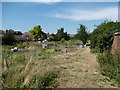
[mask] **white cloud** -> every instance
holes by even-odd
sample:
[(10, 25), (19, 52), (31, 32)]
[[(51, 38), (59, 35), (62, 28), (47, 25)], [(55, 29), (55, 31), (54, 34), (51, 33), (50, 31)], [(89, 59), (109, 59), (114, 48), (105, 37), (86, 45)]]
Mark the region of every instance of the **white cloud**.
[(57, 13), (53, 15), (57, 18), (60, 18), (74, 20), (79, 20), (77, 21), (86, 20), (94, 20), (107, 19), (114, 20), (112, 21), (118, 20), (118, 8), (116, 7), (111, 7), (109, 8), (105, 8), (100, 10), (92, 11), (94, 10), (89, 11), (91, 10), (84, 10), (72, 9), (64, 10), (64, 13)]

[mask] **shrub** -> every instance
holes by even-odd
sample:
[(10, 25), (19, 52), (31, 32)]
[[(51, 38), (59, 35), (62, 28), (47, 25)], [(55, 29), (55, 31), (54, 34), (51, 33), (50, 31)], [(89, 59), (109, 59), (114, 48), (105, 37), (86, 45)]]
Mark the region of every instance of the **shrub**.
[(115, 30), (120, 28), (118, 27), (120, 23), (120, 22), (116, 22), (110, 21), (106, 22), (106, 21), (102, 23), (98, 26), (96, 28), (91, 35), (90, 39), (91, 45), (90, 49), (91, 48), (92, 49), (96, 49), (96, 51), (100, 52), (104, 52), (106, 50), (110, 50), (112, 45), (114, 32), (117, 31)]
[(78, 45), (82, 44), (82, 41), (80, 40), (68, 40), (70, 41), (66, 41), (62, 44), (67, 45)]
[(87, 27), (81, 24), (80, 23), (80, 28), (78, 30), (76, 35), (74, 36), (78, 39), (81, 40), (84, 45), (87, 43), (89, 36), (89, 34), (87, 30)]
[(14, 33), (12, 31), (8, 31), (2, 38), (2, 44), (7, 45), (13, 45), (15, 41), (14, 37)]
[(63, 37), (65, 40), (70, 40), (70, 38), (68, 34), (66, 33), (68, 32), (64, 32), (64, 28), (59, 28), (61, 29), (58, 29), (56, 34), (55, 37), (55, 41), (59, 41), (62, 40)]
[(116, 54), (111, 54), (111, 53), (107, 51), (103, 53), (101, 53), (97, 56), (99, 57), (97, 57), (100, 68), (101, 73), (106, 76), (108, 76), (108, 77), (117, 81), (118, 81), (118, 68), (120, 68), (120, 63), (117, 62), (120, 60), (119, 54), (115, 53)]
[[(34, 78), (31, 81), (29, 86), (24, 86), (24, 87), (27, 87), (27, 88), (50, 88), (50, 87), (53, 87), (56, 88), (58, 86), (58, 83), (57, 82), (55, 82), (55, 80), (58, 77), (58, 73), (53, 71), (50, 71), (44, 74), (43, 76), (34, 76)], [(22, 87), (23, 87), (23, 86)]]

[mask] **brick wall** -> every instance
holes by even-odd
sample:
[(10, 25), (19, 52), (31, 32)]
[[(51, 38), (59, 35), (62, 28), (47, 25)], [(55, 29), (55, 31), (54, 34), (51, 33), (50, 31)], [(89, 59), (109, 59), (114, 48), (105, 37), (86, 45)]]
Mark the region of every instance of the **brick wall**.
[(113, 42), (112, 47), (112, 53), (116, 52), (120, 53), (120, 31), (119, 33), (115, 33)]

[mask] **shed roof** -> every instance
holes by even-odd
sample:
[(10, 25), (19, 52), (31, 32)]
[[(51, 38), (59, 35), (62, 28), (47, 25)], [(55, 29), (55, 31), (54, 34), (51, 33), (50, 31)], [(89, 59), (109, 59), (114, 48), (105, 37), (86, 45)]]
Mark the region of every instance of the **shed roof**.
[(120, 35), (120, 32), (115, 32), (114, 35)]
[(23, 35), (31, 35), (31, 33), (29, 32), (24, 32)]

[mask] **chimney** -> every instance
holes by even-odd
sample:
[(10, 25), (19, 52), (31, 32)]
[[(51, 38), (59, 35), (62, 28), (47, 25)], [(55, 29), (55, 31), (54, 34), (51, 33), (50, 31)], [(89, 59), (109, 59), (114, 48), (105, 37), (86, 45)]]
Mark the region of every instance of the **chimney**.
[(118, 31), (114, 33), (114, 38), (112, 46), (112, 53), (115, 53), (116, 52), (120, 54), (120, 31)]

